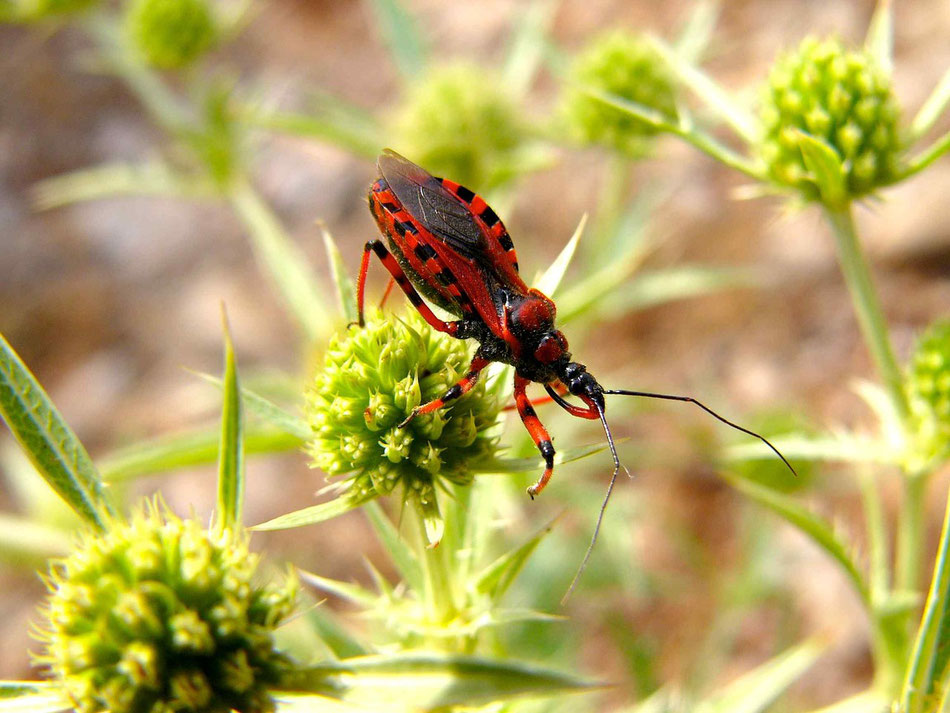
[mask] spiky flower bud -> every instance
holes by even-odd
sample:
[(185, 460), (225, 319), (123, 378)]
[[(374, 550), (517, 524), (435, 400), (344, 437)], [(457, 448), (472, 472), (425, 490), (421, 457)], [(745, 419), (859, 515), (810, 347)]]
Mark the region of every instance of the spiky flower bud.
[(673, 80), (660, 55), (645, 37), (622, 30), (606, 34), (596, 39), (573, 60), (563, 103), (563, 111), (571, 131), (581, 143), (606, 146), (627, 155), (637, 157), (648, 151), (656, 129), (640, 119), (602, 102), (582, 91), (588, 87), (632, 101), (654, 110), (671, 120), (676, 118), (677, 112)]
[(514, 101), (506, 91), (502, 82), (482, 67), (464, 64), (453, 64), (436, 67), (410, 88), (395, 118), (396, 139), (395, 147), (434, 174), (447, 177), (477, 191), (484, 191), (503, 183), (520, 172), (519, 150), (526, 139), (526, 126)]
[(275, 707), (267, 689), (279, 682), (291, 662), (275, 649), (271, 632), (293, 611), (297, 582), (291, 578), (286, 584), (258, 587), (251, 584), (258, 558), (248, 551), (246, 536), (225, 531), (208, 531), (192, 520), (183, 521), (151, 504), (134, 514), (129, 522), (112, 522), (105, 533), (85, 534), (73, 554), (53, 565), (48, 579), (50, 593), (40, 634), (46, 648), (38, 658), (61, 681), (79, 713), (151, 713), (162, 711), (189, 713), (222, 713), (233, 709), (246, 713), (272, 711)]
[(913, 418), (915, 455), (925, 462), (950, 454), (950, 319), (934, 323), (919, 339), (909, 365), (906, 383), (908, 398)]
[(217, 39), (217, 29), (215, 19), (207, 0), (132, 0), (126, 14), (126, 30), (133, 43), (149, 63), (161, 69), (176, 69), (189, 65), (214, 45)]
[(331, 476), (347, 475), (345, 496), (358, 504), (401, 488), (403, 496), (429, 516), (437, 514), (436, 490), (448, 484), (470, 485), (476, 465), (494, 452), (497, 440), (487, 432), (496, 422), (500, 411), (498, 399), (486, 392), (483, 378), (472, 391), (442, 409), (416, 417), (403, 427), (399, 426), (417, 406), (444, 395), (466, 372), (471, 358), (464, 342), (435, 331), (415, 311), (402, 318), (382, 320), (377, 314), (364, 328), (351, 327), (347, 333), (334, 339), (326, 353), (324, 367), (308, 391), (306, 412), (315, 435), (309, 447), (315, 465)]
[(849, 51), (835, 38), (821, 40), (811, 37), (804, 40), (797, 50), (780, 57), (772, 69), (764, 97), (761, 115), (764, 131), (760, 152), (768, 167), (770, 175), (777, 183), (800, 190), (809, 199), (817, 199), (819, 195), (816, 183), (804, 161), (800, 147), (798, 130), (826, 143), (836, 151), (844, 166), (847, 191), (851, 197), (859, 197), (892, 181), (897, 175), (901, 144), (898, 127), (899, 108), (893, 92), (891, 79), (870, 54), (864, 51)]

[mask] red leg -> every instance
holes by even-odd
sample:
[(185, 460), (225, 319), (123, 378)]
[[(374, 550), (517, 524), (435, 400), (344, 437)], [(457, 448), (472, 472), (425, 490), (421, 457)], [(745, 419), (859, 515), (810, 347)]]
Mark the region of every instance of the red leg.
[(477, 382), (481, 370), (485, 368), (490, 362), (482, 357), (476, 355), (471, 363), (468, 373), (454, 385), (441, 397), (415, 408), (405, 420), (399, 424), (400, 428), (405, 426), (416, 416), (432, 412), (441, 408), (447, 403), (460, 397), (471, 390)]
[(524, 424), (545, 461), (546, 467), (538, 481), (527, 489), (528, 494), (533, 498), (542, 491), (552, 476), (555, 451), (548, 432), (538, 418), (526, 394), (526, 389), (530, 381), (516, 375), (514, 381), (514, 397), (519, 413)]
[(451, 322), (446, 322), (438, 318), (425, 303), (413, 286), (395, 258), (380, 240), (372, 240), (365, 243), (361, 264), (357, 288), (358, 324), (364, 327), (364, 307), (365, 283), (369, 265), (370, 251), (374, 252), (389, 272), (395, 282), (407, 296), (413, 306), (435, 330), (457, 337), (461, 321)]
[[(548, 403), (554, 400), (554, 396), (547, 396), (534, 399), (530, 399), (529, 402), (532, 406), (535, 406)], [(567, 393), (567, 388), (562, 382), (557, 382), (557, 384), (554, 388), (556, 392), (563, 396)], [(516, 404), (510, 404), (505, 406), (502, 410), (507, 411), (513, 410), (518, 407)]]
[(379, 304), (380, 309), (382, 309), (392, 290), (395, 284), (395, 279), (392, 277), (390, 277)]

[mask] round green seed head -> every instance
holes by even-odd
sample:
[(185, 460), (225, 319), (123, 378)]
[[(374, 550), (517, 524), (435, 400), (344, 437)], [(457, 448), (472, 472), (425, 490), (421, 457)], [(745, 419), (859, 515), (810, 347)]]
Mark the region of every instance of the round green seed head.
[(825, 142), (835, 150), (844, 163), (847, 190), (851, 197), (857, 198), (893, 181), (897, 175), (902, 146), (898, 124), (899, 110), (890, 78), (868, 52), (847, 50), (836, 38), (820, 40), (812, 37), (804, 40), (797, 50), (781, 56), (773, 66), (763, 98), (760, 114), (764, 132), (758, 152), (767, 165), (771, 178), (778, 183), (800, 191), (810, 200), (819, 199), (819, 192), (801, 153), (797, 132), (801, 131)]
[(569, 82), (562, 100), (562, 111), (570, 131), (582, 144), (601, 145), (635, 157), (648, 151), (656, 129), (641, 120), (586, 94), (582, 88), (590, 87), (637, 103), (657, 111), (672, 121), (677, 115), (675, 92), (672, 77), (659, 54), (645, 37), (624, 31), (616, 31), (597, 38), (573, 60), (569, 74)]
[(475, 191), (484, 191), (503, 183), (519, 173), (519, 150), (527, 138), (527, 127), (513, 98), (508, 95), (501, 81), (483, 68), (465, 63), (436, 67), (410, 88), (395, 117), (395, 147), (435, 175), (447, 177)]
[(352, 328), (332, 341), (326, 353), (323, 369), (316, 377), (307, 394), (306, 412), (315, 435), (308, 448), (315, 465), (331, 476), (345, 476), (346, 496), (359, 503), (401, 488), (406, 495), (424, 505), (434, 504), (436, 490), (449, 484), (469, 485), (473, 478), (473, 466), (493, 453), (497, 439), (488, 433), (497, 420), (501, 408), (496, 397), (485, 392), (484, 378), (467, 394), (434, 412), (416, 417), (404, 427), (399, 426), (417, 406), (440, 397), (466, 373), (471, 359), (465, 342), (433, 330), (417, 312), (411, 312), (401, 317), (382, 320), (377, 313), (364, 328)]
[(950, 320), (943, 320), (932, 325), (919, 339), (909, 365), (906, 383), (909, 402), (916, 431), (916, 447), (920, 455), (937, 457), (950, 451)]
[(131, 0), (125, 18), (126, 30), (133, 44), (150, 64), (162, 69), (177, 69), (191, 64), (213, 46), (217, 39), (217, 29), (212, 9), (206, 0)]
[(40, 634), (45, 650), (37, 657), (64, 686), (79, 713), (150, 713), (159, 709), (184, 713), (222, 713), (234, 709), (247, 713), (268, 712), (275, 708), (268, 690), (280, 682), (292, 663), (274, 647), (271, 635), (275, 627), (292, 613), (296, 596), (296, 581), (292, 578), (282, 585), (255, 586), (252, 581), (258, 558), (248, 551), (246, 537), (226, 531), (208, 531), (192, 520), (183, 521), (151, 504), (134, 514), (129, 522), (112, 521), (105, 533), (85, 534), (73, 554), (53, 565), (48, 578), (50, 590)]

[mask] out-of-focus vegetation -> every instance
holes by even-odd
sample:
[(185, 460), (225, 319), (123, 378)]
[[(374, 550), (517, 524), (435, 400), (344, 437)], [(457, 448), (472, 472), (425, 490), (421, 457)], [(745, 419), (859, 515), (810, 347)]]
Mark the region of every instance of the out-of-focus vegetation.
[[(300, 709), (729, 711), (806, 710), (834, 703), (834, 711), (942, 711), (948, 706), (948, 525), (933, 552), (927, 492), (946, 489), (939, 476), (950, 452), (950, 343), (942, 303), (922, 297), (946, 285), (945, 271), (911, 284), (922, 296), (912, 325), (929, 326), (911, 347), (908, 322), (889, 318), (855, 214), (875, 200), (915, 203), (902, 184), (935, 181), (949, 142), (950, 70), (938, 66), (915, 111), (901, 99), (900, 13), (884, 0), (869, 14), (864, 42), (810, 26), (740, 88), (724, 88), (711, 65), (749, 37), (724, 38), (737, 19), (711, 1), (687, 5), (654, 34), (605, 13), (598, 27), (566, 32), (579, 15), (568, 1), (536, 0), (511, 8), (500, 51), (467, 57), (431, 25), (439, 10), (393, 0), (308, 8), (322, 34), (357, 16), (374, 28), (350, 56), (366, 58), (358, 92), (302, 73), (282, 102), (280, 73), (257, 61), (253, 43), (310, 42), (305, 26), (267, 30), (293, 3), (227, 3), (208, 0), (5, 0), (0, 37), (48, 44), (78, 77), (96, 76), (121, 97), (101, 113), (132, 100), (143, 135), (121, 159), (36, 177), (28, 196), (45, 215), (117, 215), (117, 235), (148, 234), (170, 242), (185, 223), (145, 226), (122, 206), (190, 201), (210, 232), (239, 225), (259, 270), (228, 302), (232, 320), (261, 300), (294, 327), (280, 334), (239, 335), (258, 364), (239, 373), (227, 323), (223, 377), (175, 375), (208, 388), (184, 394), (180, 423), (221, 396), (221, 418), (145, 440), (130, 438), (119, 417), (104, 425), (102, 453), (90, 454), (9, 342), (0, 342), (0, 412), (22, 451), (0, 448), (0, 470), (10, 487), (0, 525), (0, 548), (14, 581), (45, 570), (50, 593), (37, 619), (47, 680), (0, 682), (0, 710), (188, 711)], [(398, 428), (405, 411), (455, 382), (466, 368), (461, 346), (403, 313), (399, 294), (366, 332), (355, 332), (353, 267), (372, 226), (361, 203), (375, 156), (386, 146), (483, 194), (513, 231), (526, 281), (553, 297), (573, 351), (608, 387), (654, 389), (629, 363), (688, 364), (699, 385), (686, 389), (708, 404), (727, 401), (722, 368), (700, 344), (705, 332), (731, 326), (734, 342), (758, 337), (712, 312), (665, 342), (667, 352), (636, 357), (630, 330), (734, 301), (777, 302), (796, 277), (778, 279), (756, 260), (696, 260), (676, 238), (698, 211), (722, 217), (749, 208), (705, 186), (738, 175), (745, 195), (821, 219), (806, 226), (837, 257), (840, 308), (785, 314), (788, 325), (757, 325), (764, 334), (808, 318), (804, 332), (824, 334), (833, 320), (853, 325), (869, 368), (846, 348), (832, 380), (819, 360), (806, 363), (805, 378), (770, 380), (768, 410), (729, 417), (765, 433), (796, 466), (797, 480), (759, 442), (737, 440), (720, 449), (698, 409), (664, 413), (662, 422), (691, 424), (675, 442), (654, 425), (646, 436), (621, 424), (658, 421), (623, 399), (607, 402), (624, 462), (644, 474), (617, 487), (588, 570), (566, 604), (559, 603), (584, 554), (610, 463), (593, 430), (545, 409), (560, 454), (555, 479), (535, 504), (522, 491), (541, 465), (521, 425), (498, 420), (496, 404), (510, 398), (510, 367), (496, 369), (452, 411)], [(319, 164), (323, 184), (294, 186), (270, 160), (282, 151)], [(325, 206), (322, 229), (295, 230), (284, 216), (296, 190)], [(759, 255), (762, 226), (736, 228), (726, 220), (716, 237), (743, 255)], [(849, 608), (840, 618), (859, 621), (855, 638), (842, 642), (809, 620), (809, 612)], [(256, 559), (244, 552), (252, 521), (268, 544), (261, 568), (272, 584), (249, 583)], [(41, 322), (13, 315), (0, 329), (58, 347)], [(762, 359), (793, 366), (799, 345), (786, 338)], [(184, 522), (141, 495), (170, 499), (191, 516)], [(818, 383), (823, 397), (810, 400), (786, 384)], [(295, 482), (292, 472), (312, 458), (317, 469)], [(165, 410), (160, 394), (145, 394), (146, 410)], [(207, 266), (225, 260), (223, 250), (199, 255)], [(152, 349), (171, 350), (173, 340), (159, 333)], [(353, 232), (352, 246), (330, 236)], [(823, 411), (836, 398), (848, 409)]]

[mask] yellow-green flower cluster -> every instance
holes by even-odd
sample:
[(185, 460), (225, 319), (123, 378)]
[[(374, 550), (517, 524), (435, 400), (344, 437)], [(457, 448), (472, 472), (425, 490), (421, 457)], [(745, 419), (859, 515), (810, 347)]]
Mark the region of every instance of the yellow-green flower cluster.
[(563, 102), (563, 111), (571, 131), (580, 142), (605, 146), (635, 158), (647, 152), (657, 129), (638, 118), (604, 103), (584, 92), (586, 86), (642, 105), (658, 112), (667, 119), (674, 120), (677, 114), (674, 84), (667, 68), (658, 52), (645, 37), (625, 31), (614, 31), (595, 40), (574, 59), (569, 75), (569, 82)]
[(183, 521), (150, 505), (125, 522), (112, 522), (107, 532), (85, 535), (74, 553), (53, 565), (49, 578), (50, 594), (41, 634), (46, 648), (39, 658), (63, 684), (79, 713), (223, 713), (233, 709), (248, 713), (271, 711), (275, 708), (268, 688), (279, 683), (291, 663), (275, 649), (271, 632), (293, 611), (297, 583), (256, 587), (252, 582), (258, 559), (248, 551), (246, 538), (226, 531), (208, 531), (192, 520)]
[(431, 329), (414, 311), (404, 318), (383, 320), (377, 316), (363, 328), (352, 327), (344, 336), (333, 339), (326, 354), (324, 367), (307, 394), (307, 414), (315, 435), (309, 447), (315, 465), (333, 477), (348, 474), (347, 497), (360, 503), (402, 487), (405, 494), (424, 509), (436, 508), (436, 487), (450, 483), (467, 486), (473, 479), (473, 466), (493, 453), (496, 440), (486, 432), (496, 423), (500, 409), (497, 398), (486, 393), (484, 382), (478, 383), (473, 390), (443, 409), (416, 417), (403, 427), (399, 426), (417, 406), (440, 397), (466, 373), (471, 358), (464, 342)]
[(915, 452), (924, 462), (950, 454), (950, 319), (933, 324), (920, 338), (911, 359), (906, 380), (908, 399), (913, 418)]
[(133, 43), (149, 63), (161, 69), (176, 69), (189, 65), (214, 45), (217, 39), (217, 28), (212, 9), (206, 0), (131, 0), (126, 17), (126, 30)]
[(893, 180), (897, 175), (901, 144), (898, 128), (899, 108), (892, 89), (891, 78), (866, 51), (849, 51), (836, 39), (806, 38), (798, 49), (780, 58), (772, 69), (765, 94), (761, 114), (764, 131), (761, 152), (773, 180), (780, 184), (798, 189), (809, 199), (818, 199), (818, 188), (803, 159), (799, 143), (799, 130), (823, 141), (835, 150), (843, 163), (848, 194), (852, 197), (859, 197)]
[(505, 90), (502, 82), (489, 71), (475, 65), (455, 64), (434, 68), (410, 88), (395, 120), (395, 148), (426, 168), (434, 175), (446, 177), (476, 191), (484, 191), (503, 183), (519, 173), (519, 151), (526, 139), (526, 126), (514, 101)]

